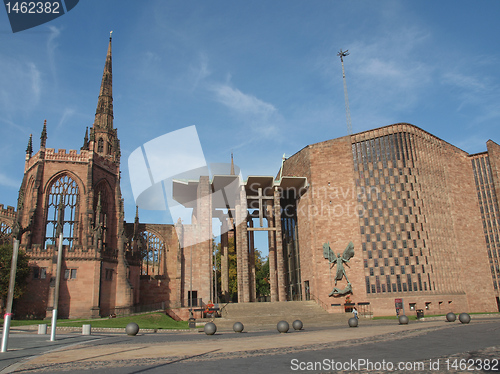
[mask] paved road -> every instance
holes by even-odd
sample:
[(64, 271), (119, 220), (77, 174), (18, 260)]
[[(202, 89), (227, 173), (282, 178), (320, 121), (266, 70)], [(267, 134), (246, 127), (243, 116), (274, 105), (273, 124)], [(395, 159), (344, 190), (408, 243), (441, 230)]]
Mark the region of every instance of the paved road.
[(0, 353), (0, 373), (10, 372), (21, 363), (47, 352), (66, 348), (71, 345), (83, 343), (89, 341), (96, 341), (103, 337), (95, 336), (83, 336), (80, 334), (72, 334), (56, 335), (56, 342), (50, 342), (50, 335), (38, 335), (34, 333), (18, 332), (14, 330), (9, 335), (8, 353)]
[[(414, 323), (407, 326), (399, 326), (383, 321), (366, 323), (355, 329), (340, 326), (327, 329), (311, 328), (304, 331), (279, 334), (275, 331), (250, 332), (241, 334), (225, 332), (210, 336), (200, 333), (190, 333), (146, 334), (134, 337), (122, 335), (93, 335), (89, 338), (74, 334), (62, 336), (52, 345), (47, 345), (48, 337), (21, 335), (12, 336), (10, 347), (25, 347), (0, 356), (0, 367), (5, 367), (20, 359), (36, 354), (43, 355), (19, 365), (7, 367), (6, 372), (16, 369), (25, 373), (70, 371), (74, 373), (89, 373), (89, 369), (102, 373), (203, 373), (238, 372), (243, 373), (348, 372), (356, 371), (373, 373), (390, 371), (407, 373), (414, 372), (488, 372), (477, 368), (489, 360), (500, 359), (500, 319), (475, 321), (468, 325), (450, 324), (443, 322)], [(496, 366), (493, 361), (489, 368), (500, 372), (500, 361)], [(467, 364), (465, 368), (470, 370), (460, 370), (460, 363)], [(48, 352), (54, 349), (61, 349), (55, 352)], [(81, 346), (74, 343), (86, 343)]]

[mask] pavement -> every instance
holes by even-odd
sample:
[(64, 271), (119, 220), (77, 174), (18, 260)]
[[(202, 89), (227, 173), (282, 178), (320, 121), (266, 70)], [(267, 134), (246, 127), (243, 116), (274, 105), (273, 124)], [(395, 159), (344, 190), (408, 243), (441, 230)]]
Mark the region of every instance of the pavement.
[[(86, 373), (90, 370), (106, 373), (171, 373), (210, 372), (219, 373), (223, 369), (228, 372), (268, 373), (311, 372), (433, 372), (469, 372), (468, 367), (476, 372), (500, 372), (500, 362), (494, 360), (500, 358), (500, 317), (496, 316), (473, 317), (470, 324), (464, 325), (459, 322), (449, 323), (441, 319), (429, 321), (412, 321), (407, 325), (399, 325), (396, 320), (361, 320), (358, 327), (350, 328), (345, 324), (323, 326), (319, 324), (305, 325), (303, 330), (291, 330), (285, 334), (278, 333), (275, 326), (263, 326), (245, 329), (243, 333), (236, 333), (229, 329), (224, 329), (211, 336), (205, 334), (201, 328), (193, 331), (153, 332), (140, 331), (137, 336), (128, 336), (123, 332), (101, 331), (85, 337), (78, 331), (58, 334), (56, 342), (49, 342), (49, 335), (40, 335), (20, 329), (11, 330), (8, 353), (0, 353), (0, 373), (16, 372), (21, 373), (58, 372)], [(412, 366), (412, 370), (407, 370), (409, 366), (399, 371), (401, 363)], [(485, 371), (483, 366), (487, 363), (490, 371)], [(423, 365), (414, 370), (417, 364)]]

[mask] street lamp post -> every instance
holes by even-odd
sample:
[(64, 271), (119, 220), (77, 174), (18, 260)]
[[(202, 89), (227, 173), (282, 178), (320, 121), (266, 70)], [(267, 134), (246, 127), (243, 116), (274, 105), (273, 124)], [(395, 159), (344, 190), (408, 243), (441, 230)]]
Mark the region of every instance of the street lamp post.
[(11, 270), (9, 284), (7, 299), (6, 312), (4, 316), (4, 320), (1, 350), (2, 353), (7, 352), (8, 344), (8, 340), (9, 336), (12, 313), (12, 307), (14, 290), (16, 273), (17, 269), (17, 264), (19, 245), (19, 240), (14, 239), (13, 244), (13, 252), (11, 266)]
[(62, 262), (63, 240), (63, 234), (62, 231), (59, 235), (58, 252), (57, 262), (56, 279), (54, 297), (54, 304), (53, 306), (52, 317), (51, 336), (50, 341), (55, 341), (58, 309), (58, 305), (59, 293), (61, 273)]

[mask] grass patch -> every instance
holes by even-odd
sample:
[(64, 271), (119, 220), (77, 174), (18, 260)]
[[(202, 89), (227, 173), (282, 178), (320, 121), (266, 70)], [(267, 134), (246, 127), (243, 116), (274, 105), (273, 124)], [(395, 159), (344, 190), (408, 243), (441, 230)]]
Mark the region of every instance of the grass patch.
[[(73, 319), (75, 320), (62, 319), (57, 321), (57, 327), (80, 327), (84, 324), (91, 324), (92, 327), (97, 328), (125, 328), (129, 322), (133, 322), (137, 323), (141, 329), (188, 329), (188, 321), (181, 321), (177, 322), (165, 314), (160, 312), (152, 313), (138, 315), (113, 318), (89, 319)], [(52, 325), (50, 320), (11, 320), (11, 326), (21, 326), (43, 324)]]

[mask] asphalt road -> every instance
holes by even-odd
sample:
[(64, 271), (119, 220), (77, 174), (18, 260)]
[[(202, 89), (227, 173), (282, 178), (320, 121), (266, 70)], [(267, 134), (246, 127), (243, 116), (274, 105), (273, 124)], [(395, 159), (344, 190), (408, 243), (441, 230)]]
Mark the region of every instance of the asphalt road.
[[(74, 373), (88, 373), (92, 371), (103, 373), (238, 373), (353, 372), (383, 373), (387, 372), (404, 373), (416, 372), (421, 373), (500, 372), (500, 319), (488, 321), (474, 322), (468, 325), (454, 324), (441, 329), (427, 331), (402, 337), (388, 336), (376, 340), (344, 341), (333, 344), (308, 344), (281, 349), (266, 348), (242, 352), (222, 353), (210, 349), (210, 344), (216, 339), (235, 339), (235, 344), (244, 344), (244, 339), (249, 336), (266, 336), (277, 331), (266, 331), (243, 334), (225, 333), (208, 336), (202, 333), (182, 334), (146, 334), (132, 338), (125, 335), (100, 335), (84, 336), (77, 334), (59, 335), (57, 342), (48, 342), (49, 336), (21, 334), (12, 334), (9, 345), (13, 350), (0, 355), (0, 373), (9, 372), (17, 368), (23, 373), (54, 372), (70, 371)], [(56, 365), (47, 365), (43, 367), (30, 367), (29, 358), (50, 351), (85, 342), (95, 347), (117, 344), (171, 344), (188, 341), (207, 343), (207, 353), (195, 356), (186, 355), (182, 357), (161, 357), (150, 359), (106, 361), (107, 363), (76, 360), (62, 366)], [(342, 327), (330, 329), (333, 335)], [(302, 332), (291, 332), (298, 335)], [(22, 365), (14, 364), (21, 361)], [(490, 370), (484, 370), (487, 365)]]

